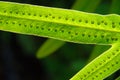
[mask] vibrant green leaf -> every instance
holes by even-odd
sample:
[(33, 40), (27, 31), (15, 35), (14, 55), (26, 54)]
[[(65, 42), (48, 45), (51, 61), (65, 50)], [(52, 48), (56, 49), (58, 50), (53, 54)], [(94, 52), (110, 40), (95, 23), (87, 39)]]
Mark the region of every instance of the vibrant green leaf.
[[(47, 42), (46, 42), (38, 49), (37, 56), (38, 58), (38, 54), (40, 56), (47, 55), (43, 57), (41, 58), (43, 58), (49, 55), (58, 49), (63, 45), (66, 43), (63, 41), (59, 41), (57, 40), (56, 42), (56, 39), (49, 39), (51, 40), (47, 40)], [(94, 1), (88, 3), (88, 0), (76, 0), (73, 6), (72, 5), (72, 9), (76, 9), (81, 10), (83, 9), (83, 5), (82, 7), (81, 3), (84, 3), (85, 7), (86, 6), (88, 7), (83, 10), (88, 11), (90, 11), (88, 12), (94, 11), (96, 7), (100, 2), (101, 0), (96, 1), (92, 0)], [(59, 45), (56, 46), (57, 43)], [(49, 50), (46, 49), (49, 48)], [(89, 5), (88, 6), (88, 4), (89, 4)], [(93, 4), (94, 4), (94, 5), (93, 6)], [(94, 8), (93, 9), (93, 7), (94, 7)], [(50, 46), (50, 44), (51, 44), (51, 45)], [(56, 45), (54, 45), (54, 44), (55, 44)], [(54, 49), (53, 50), (53, 48), (54, 48)], [(46, 51), (47, 51), (47, 52), (46, 53)], [(40, 57), (39, 56), (39, 58), (40, 58)]]
[(27, 4), (23, 4), (8, 2), (4, 2), (0, 1), (0, 30), (6, 31), (23, 34), (40, 36), (45, 37), (67, 41), (76, 43), (93, 44), (112, 45), (112, 47), (101, 55), (95, 59), (91, 62), (73, 77), (71, 80), (78, 80), (82, 79), (93, 80), (100, 80), (105, 78), (113, 73), (119, 69), (120, 61), (119, 63), (120, 57), (120, 49), (119, 51), (120, 45), (120, 26), (120, 16), (116, 14), (103, 15), (91, 13), (88, 13), (79, 11), (71, 10), (56, 8), (47, 7), (31, 5)]
[(118, 43), (116, 44), (114, 44), (110, 49), (106, 51), (98, 57), (91, 62), (81, 70), (74, 76), (69, 80), (102, 80), (110, 75), (119, 69), (120, 69), (120, 61), (119, 63), (120, 59), (120, 44)]
[(99, 55), (102, 54), (102, 53), (110, 48), (110, 46), (106, 45), (108, 46), (104, 45), (96, 45), (93, 50), (88, 60), (89, 63), (91, 61)]
[(48, 39), (43, 45), (42, 48), (41, 46), (39, 50), (38, 48), (37, 57), (39, 58), (43, 58), (47, 56), (55, 51), (65, 43), (62, 41), (52, 39)]

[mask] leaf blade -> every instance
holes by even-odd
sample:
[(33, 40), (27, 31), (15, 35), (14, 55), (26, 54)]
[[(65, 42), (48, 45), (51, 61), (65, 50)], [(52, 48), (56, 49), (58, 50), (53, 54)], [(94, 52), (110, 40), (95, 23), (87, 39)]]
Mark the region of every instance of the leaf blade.
[(119, 43), (114, 44), (108, 51), (106, 51), (101, 55), (95, 59), (91, 62), (85, 67), (80, 71), (72, 78), (69, 80), (79, 80), (83, 79), (92, 80), (92, 79), (97, 80), (101, 80), (107, 77), (116, 71), (120, 69), (119, 64), (120, 66), (120, 61), (119, 63), (120, 58)]
[[(97, 14), (81, 12), (81, 11), (70, 10), (55, 8), (44, 7), (28, 5), (24, 4), (12, 3), (0, 2), (0, 4), (4, 4), (0, 6), (0, 27), (1, 25), (0, 29), (3, 30), (17, 33), (33, 35), (41, 36), (46, 37), (62, 40), (67, 41), (78, 43), (83, 43), (96, 44), (94, 43), (101, 44), (111, 44), (119, 40), (119, 27), (112, 28), (110, 23), (107, 25), (103, 24), (103, 22), (101, 22), (101, 25), (97, 24), (98, 20), (103, 20), (111, 22), (113, 20), (117, 22), (119, 20), (118, 15), (110, 15), (104, 16)], [(39, 11), (45, 14), (47, 13), (48, 14), (50, 13), (55, 16), (51, 16), (51, 14), (49, 17), (45, 15), (42, 16), (44, 17), (39, 16), (39, 17), (34, 14), (35, 15), (29, 15), (29, 12), (34, 13), (35, 10)], [(11, 11), (11, 7), (16, 9), (20, 12), (23, 12), (21, 13), (16, 13), (16, 10), (12, 12)], [(6, 7), (5, 5), (9, 5), (7, 7), (7, 9), (10, 9), (6, 12), (4, 12), (6, 8)], [(88, 22), (91, 21), (95, 19), (94, 24)], [(61, 15), (63, 16), (62, 19), (58, 17), (60, 16), (57, 15)], [(83, 22), (79, 21), (82, 19)], [(106, 32), (105, 35), (104, 34), (103, 36), (104, 32)], [(24, 8), (25, 10), (21, 9)], [(110, 38), (112, 39), (107, 39)], [(67, 15), (67, 19), (66, 17)], [(115, 37), (114, 35), (115, 33)], [(26, 13), (23, 13), (24, 12)], [(55, 34), (57, 35), (54, 35)], [(101, 38), (102, 37), (104, 38)]]
[(37, 54), (37, 58), (43, 58), (47, 56), (55, 51), (59, 48), (64, 44), (66, 44), (62, 41), (51, 39), (49, 39), (43, 44), (42, 48), (41, 46), (39, 50), (38, 48)]

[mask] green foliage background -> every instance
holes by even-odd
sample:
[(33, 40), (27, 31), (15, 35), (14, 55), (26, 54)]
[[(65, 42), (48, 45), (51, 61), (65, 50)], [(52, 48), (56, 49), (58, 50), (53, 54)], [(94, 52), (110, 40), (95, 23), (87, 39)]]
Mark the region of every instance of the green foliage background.
[[(69, 79), (81, 69), (90, 61), (103, 52), (109, 48), (109, 46), (98, 46), (94, 45), (78, 44), (66, 42), (63, 46), (53, 52), (54, 53), (42, 59), (40, 59), (36, 58), (36, 54), (39, 48), (47, 39), (47, 38), (38, 37), (34, 36), (30, 36), (17, 34), (5, 32), (0, 31), (0, 76), (0, 80), (67, 80)], [(64, 8), (68, 9), (75, 8), (73, 9), (89, 12), (93, 12), (103, 14), (115, 13), (119, 14), (120, 13), (119, 9), (120, 5), (119, 6), (120, 0), (75, 0), (77, 1), (73, 0), (9, 0), (7, 1), (15, 2), (26, 3), (40, 5), (54, 7)], [(113, 80), (119, 76), (120, 72), (120, 71), (117, 71), (117, 72), (106, 79), (107, 80)], [(91, 3), (93, 4), (89, 5), (91, 7), (86, 7)], [(52, 44), (51, 45), (47, 47), (50, 48), (51, 48)], [(53, 44), (57, 44), (57, 42), (53, 43)], [(94, 8), (95, 4), (97, 4), (96, 7), (95, 6)], [(82, 6), (80, 9), (79, 6)], [(46, 49), (46, 50), (47, 51), (49, 49)]]

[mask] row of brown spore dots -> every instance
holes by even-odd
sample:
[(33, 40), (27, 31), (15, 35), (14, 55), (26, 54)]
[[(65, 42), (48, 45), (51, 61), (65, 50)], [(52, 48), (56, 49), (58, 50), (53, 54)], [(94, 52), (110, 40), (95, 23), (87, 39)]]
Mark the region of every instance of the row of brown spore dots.
[[(14, 14), (23, 15), (24, 16), (25, 15), (32, 16), (36, 17), (34, 16), (47, 18), (51, 17), (53, 19), (60, 19), (68, 21), (77, 22), (83, 22), (87, 24), (87, 23), (92, 24), (102, 25), (100, 24), (104, 25), (103, 24), (107, 26), (109, 24), (107, 22), (103, 20), (104, 21), (98, 21), (100, 22), (96, 21), (92, 20), (93, 21), (83, 19), (79, 19), (78, 21), (78, 19), (76, 20), (75, 18), (71, 18), (67, 17), (66, 18), (59, 16), (53, 16), (52, 14), (48, 13), (48, 15), (35, 13), (21, 12), (16, 12), (4, 10), (3, 12), (6, 13)], [(112, 28), (116, 28), (115, 22), (111, 22), (111, 24)], [(120, 26), (120, 23), (119, 24)]]
[[(71, 37), (74, 37), (74, 35), (78, 36), (77, 35), (82, 35), (82, 37), (88, 37), (88, 38), (94, 37), (96, 39), (96, 38), (100, 38), (100, 35), (99, 36), (97, 34), (92, 35), (90, 33), (83, 33), (82, 34), (78, 32), (67, 31), (67, 33), (71, 35), (71, 33), (72, 33), (72, 36)], [(106, 42), (110, 42), (110, 41), (118, 41), (118, 38), (115, 37), (111, 37), (111, 38), (105, 38), (104, 34), (101, 34), (101, 38), (106, 39)], [(21, 25), (25, 27), (27, 27), (27, 24), (23, 24), (23, 23), (15, 23), (15, 22), (11, 22), (12, 24), (18, 24), (20, 27)], [(31, 29), (34, 26), (30, 24), (28, 25)], [(66, 32), (64, 29), (58, 31), (61, 31), (62, 33)], [(49, 26), (48, 31), (54, 30), (52, 29)], [(44, 27), (40, 27), (41, 28), (41, 30), (45, 30)], [(39, 27), (38, 25), (36, 25), (36, 29), (38, 29)], [(3, 20), (0, 20), (0, 23), (4, 22)], [(5, 24), (8, 24), (9, 22), (7, 21), (5, 22)], [(55, 32), (57, 32), (58, 30), (57, 29), (54, 29)], [(73, 35), (73, 34), (75, 34)]]

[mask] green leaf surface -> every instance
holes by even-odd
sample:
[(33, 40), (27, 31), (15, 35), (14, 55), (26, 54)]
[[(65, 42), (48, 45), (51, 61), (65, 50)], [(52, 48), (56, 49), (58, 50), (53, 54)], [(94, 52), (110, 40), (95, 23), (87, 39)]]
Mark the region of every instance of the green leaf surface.
[(0, 30), (6, 31), (23, 34), (30, 35), (34, 35), (38, 36), (45, 37), (67, 41), (76, 43), (93, 44), (112, 45), (112, 47), (101, 55), (95, 59), (91, 62), (73, 77), (71, 80), (85, 80), (83, 79), (92, 80), (100, 80), (105, 78), (113, 73), (119, 69), (120, 69), (120, 61), (119, 63), (120, 57), (120, 31), (120, 16), (116, 14), (103, 15), (91, 13), (89, 13), (73, 10), (64, 9), (47, 7), (42, 6), (38, 6), (26, 4), (21, 4), (17, 3), (7, 2), (0, 1)]
[(62, 41), (52, 39), (48, 39), (43, 45), (42, 48), (41, 46), (37, 53), (37, 57), (39, 58), (43, 58), (47, 56), (55, 51), (65, 43)]
[(111, 13), (115, 13), (120, 14), (120, 3), (119, 5), (120, 1), (120, 0), (112, 0), (112, 4), (110, 10)]
[(116, 43), (118, 44), (114, 44), (110, 49), (106, 51), (98, 57), (91, 62), (81, 70), (72, 78), (69, 80), (102, 80), (110, 75), (116, 71), (120, 68), (119, 65), (120, 67), (120, 61), (119, 63), (120, 57), (120, 44)]
[[(34, 35), (46, 37), (53, 38), (61, 40), (73, 42), (78, 43), (83, 43), (96, 44), (94, 43), (101, 44), (111, 44), (119, 41), (119, 18), (120, 16), (115, 14), (106, 15), (102, 15), (91, 13), (87, 13), (79, 11), (71, 10), (56, 8), (52, 8), (39, 6), (35, 6), (24, 4), (20, 4), (4, 2), (0, 2), (0, 27), (1, 25), (0, 29), (6, 31), (25, 34)], [(36, 9), (36, 13), (35, 11)]]
[[(96, 6), (98, 6), (101, 1), (102, 0), (90, 0), (92, 1), (86, 0), (76, 0), (76, 1), (73, 6), (72, 8), (76, 10), (79, 10), (89, 12), (94, 12), (96, 8)], [(94, 4), (94, 5), (93, 6), (93, 4)]]
[[(43, 58), (49, 55), (53, 53), (63, 45), (66, 43), (63, 41), (59, 41), (57, 40), (56, 42), (56, 39), (50, 39), (48, 40), (38, 49), (37, 53), (37, 57), (40, 58), (39, 56), (42, 56), (42, 59)], [(96, 1), (92, 0), (94, 1), (88, 3), (88, 0), (76, 0), (73, 6), (72, 5), (72, 9), (81, 10), (83, 9), (83, 5), (81, 5), (81, 3), (84, 3), (84, 6), (86, 6), (88, 7), (84, 9), (84, 10), (89, 12), (94, 11), (100, 2), (101, 0)], [(57, 43), (59, 45), (56, 46)], [(47, 50), (48, 47), (49, 50)], [(45, 56), (42, 55), (47, 55)], [(88, 4), (89, 4), (89, 5), (88, 6)], [(94, 5), (93, 6), (93, 4), (94, 4)], [(51, 45), (50, 46), (50, 44), (51, 44)], [(54, 44), (55, 44), (56, 45), (54, 45)], [(54, 48), (54, 49), (53, 50), (53, 48)], [(46, 51), (47, 51), (47, 52), (46, 53)]]
[[(88, 62), (89, 62), (95, 58), (102, 53), (107, 50), (110, 46), (98, 45), (96, 45), (93, 50), (88, 60)], [(115, 13), (119, 14), (119, 10), (118, 10), (120, 6), (119, 5), (120, 0), (112, 0), (112, 3), (110, 7), (110, 12), (108, 13)], [(107, 11), (107, 9), (105, 10)], [(107, 13), (108, 12), (106, 12), (106, 13)]]
[(106, 45), (96, 45), (93, 50), (88, 60), (89, 63), (91, 61), (99, 55), (102, 54), (102, 53), (110, 48), (110, 46)]

